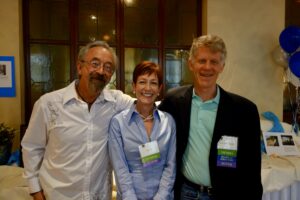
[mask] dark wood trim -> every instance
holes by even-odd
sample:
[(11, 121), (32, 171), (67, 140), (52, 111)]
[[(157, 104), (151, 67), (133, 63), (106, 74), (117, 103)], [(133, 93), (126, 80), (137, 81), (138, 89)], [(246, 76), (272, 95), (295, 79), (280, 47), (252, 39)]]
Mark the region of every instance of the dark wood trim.
[(24, 97), (25, 103), (25, 124), (28, 124), (30, 118), (31, 112), (31, 104), (32, 106), (31, 97), (31, 87), (30, 67), (30, 55), (29, 36), (29, 0), (24, 0), (22, 1), (22, 5), (23, 13), (22, 11), (23, 23), (23, 41), (24, 61), (24, 68), (25, 76), (24, 74), (25, 86), (25, 99)]
[(60, 40), (44, 39), (29, 39), (30, 44), (41, 44), (56, 45), (69, 45), (70, 43), (70, 41), (68, 40)]
[(202, 34), (202, 14), (203, 4), (202, 0), (197, 0), (197, 9), (198, 7), (197, 12), (197, 36), (203, 35)]
[[(159, 34), (158, 57), (158, 63), (162, 69), (163, 74), (165, 74), (165, 64), (164, 60), (165, 50), (164, 52), (165, 46), (165, 34), (166, 36), (165, 29), (165, 7), (166, 1), (164, 0), (159, 0), (158, 19), (159, 25), (158, 29)], [(160, 99), (164, 96), (164, 92), (165, 90), (163, 87), (160, 96), (158, 97), (160, 101)], [(164, 75), (163, 84), (164, 86), (165, 84), (165, 77)]]
[(119, 0), (121, 1), (116, 0), (116, 24), (117, 44), (117, 50), (119, 61), (119, 66), (117, 72), (117, 88), (123, 91), (124, 93), (125, 89), (125, 68), (124, 70), (125, 63), (124, 59), (125, 59), (124, 39), (124, 0)]
[(77, 76), (77, 69), (76, 65), (78, 50), (79, 47), (78, 42), (78, 2), (77, 0), (75, 1), (69, 0), (69, 9), (70, 25), (69, 23), (70, 36), (69, 34), (70, 40), (69, 44), (70, 52), (70, 82), (76, 78)]

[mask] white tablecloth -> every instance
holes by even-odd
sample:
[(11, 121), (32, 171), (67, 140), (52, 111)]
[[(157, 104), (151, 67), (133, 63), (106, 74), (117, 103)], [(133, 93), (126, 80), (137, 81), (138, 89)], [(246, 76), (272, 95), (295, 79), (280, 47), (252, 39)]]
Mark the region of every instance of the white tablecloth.
[(264, 192), (262, 200), (300, 200), (300, 157), (271, 157), (263, 154), (262, 163), (262, 172), (261, 170), (263, 188)]
[(282, 189), (278, 191), (268, 192), (264, 193), (263, 196), (262, 200), (299, 200), (300, 198), (300, 182), (298, 181), (291, 184), (291, 185)]

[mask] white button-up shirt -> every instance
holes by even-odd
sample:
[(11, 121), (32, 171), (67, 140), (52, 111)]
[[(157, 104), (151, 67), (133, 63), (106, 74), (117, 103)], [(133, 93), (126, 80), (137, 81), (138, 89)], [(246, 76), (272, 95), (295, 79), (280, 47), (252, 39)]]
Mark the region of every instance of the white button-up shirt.
[(133, 101), (131, 97), (122, 93), (121, 91), (104, 89), (101, 94), (92, 105), (89, 112), (87, 104), (78, 98), (75, 88), (75, 81), (67, 87), (44, 95), (35, 103), (29, 125), (22, 141), (24, 166), (25, 170), (24, 176), (28, 181), (31, 193), (43, 190), (47, 200), (79, 200), (88, 199), (99, 200), (111, 198), (111, 168), (109, 163), (108, 148), (107, 149), (109, 123), (113, 115), (129, 107)]

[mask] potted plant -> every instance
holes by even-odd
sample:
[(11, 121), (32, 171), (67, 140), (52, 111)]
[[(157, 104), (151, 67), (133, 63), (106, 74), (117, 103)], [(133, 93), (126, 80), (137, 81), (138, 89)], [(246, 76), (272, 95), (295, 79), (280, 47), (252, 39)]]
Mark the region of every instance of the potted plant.
[(0, 123), (0, 165), (4, 165), (7, 164), (8, 160), (10, 156), (13, 142), (14, 136), (15, 138), (16, 131), (15, 129), (7, 126), (3, 123)]

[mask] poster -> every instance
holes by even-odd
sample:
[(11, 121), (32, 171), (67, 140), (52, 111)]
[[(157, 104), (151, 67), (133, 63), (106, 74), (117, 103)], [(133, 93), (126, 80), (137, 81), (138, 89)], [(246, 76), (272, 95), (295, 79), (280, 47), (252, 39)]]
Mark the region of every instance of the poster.
[(14, 57), (12, 56), (0, 56), (0, 97), (15, 97), (15, 74)]
[(268, 155), (277, 154), (275, 155), (286, 156), (299, 156), (300, 154), (297, 146), (295, 140), (294, 135), (289, 133), (280, 133), (264, 132), (263, 135), (265, 145), (266, 149)]

